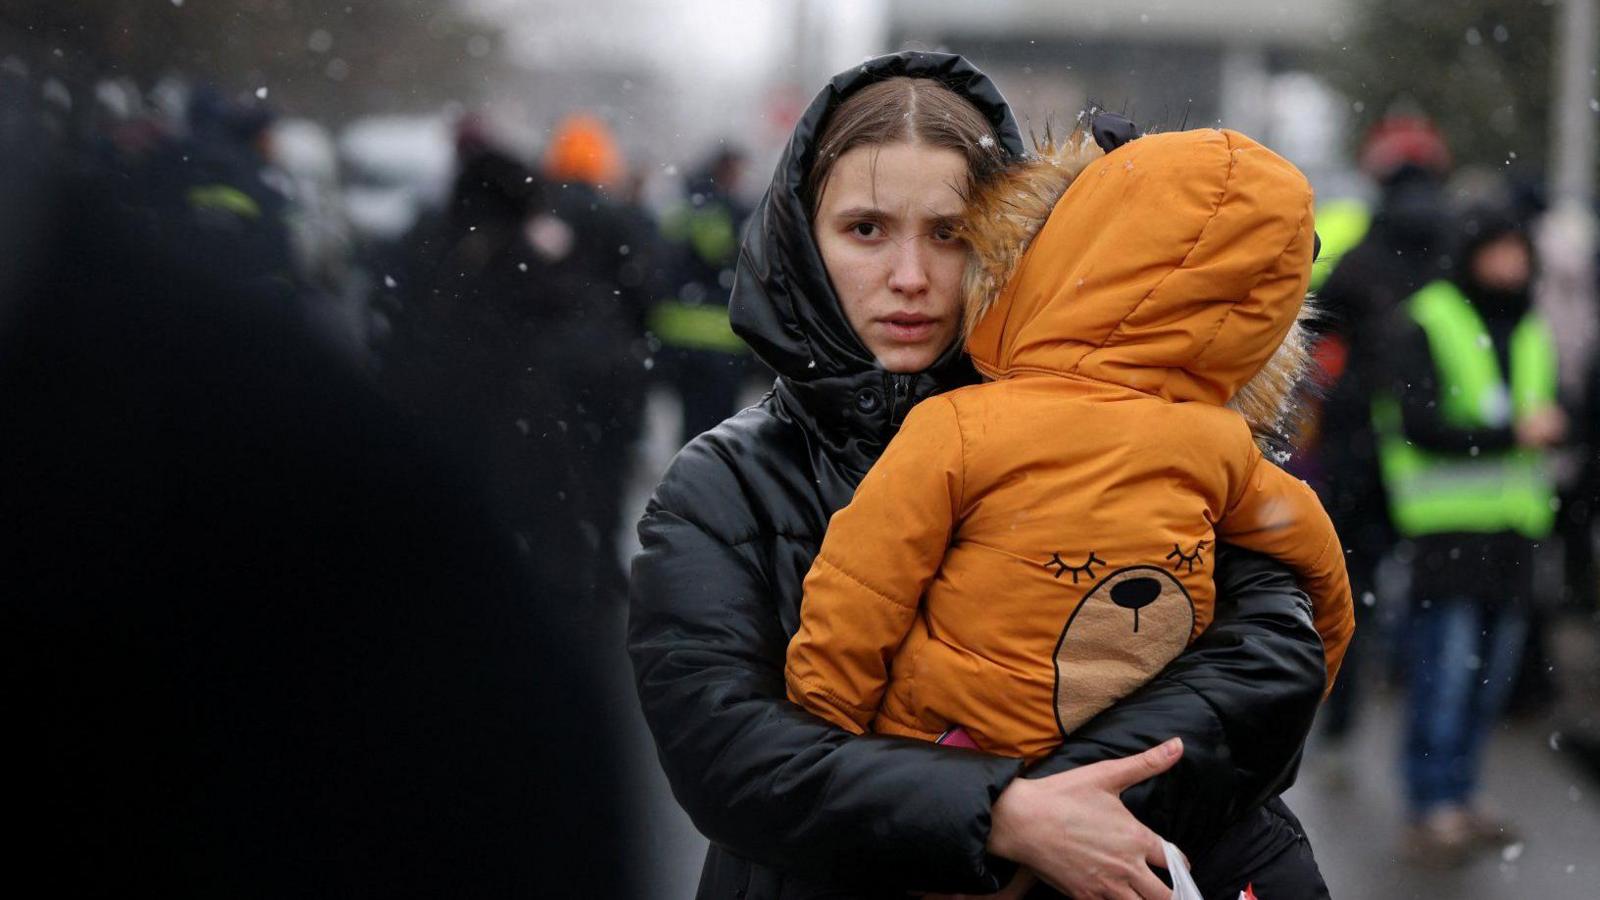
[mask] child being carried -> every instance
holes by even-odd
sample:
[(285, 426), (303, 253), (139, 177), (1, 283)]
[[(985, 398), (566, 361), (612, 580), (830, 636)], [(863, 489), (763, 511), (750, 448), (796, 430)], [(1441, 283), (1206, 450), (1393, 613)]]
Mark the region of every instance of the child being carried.
[(1207, 627), (1214, 613), (1213, 554), (1218, 540), (1269, 555), (1291, 566), (1311, 599), (1331, 685), (1353, 631), (1352, 603), (1340, 543), (1316, 496), (1263, 456), (1256, 439), (1275, 429), (1307, 360), (1299, 322), (1315, 246), (1311, 187), (1291, 164), (1237, 132), (1199, 130), (1140, 137), (1082, 166), (1084, 141), (1019, 165), (976, 191), (969, 214), (968, 351), (986, 382), (930, 398), (915, 408), (848, 506), (835, 515), (804, 586), (801, 625), (789, 648), (786, 675), (791, 699), (842, 727), (934, 740), (958, 727), (983, 751), (1035, 760), (1080, 725), (1151, 679)]

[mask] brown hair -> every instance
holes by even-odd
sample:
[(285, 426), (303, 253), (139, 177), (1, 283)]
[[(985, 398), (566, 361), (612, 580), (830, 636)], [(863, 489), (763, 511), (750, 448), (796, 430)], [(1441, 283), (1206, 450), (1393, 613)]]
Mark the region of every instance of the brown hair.
[(983, 183), (1005, 166), (1006, 155), (993, 124), (970, 102), (934, 79), (899, 76), (883, 80), (853, 94), (834, 110), (823, 129), (805, 185), (805, 198), (814, 216), (831, 171), (838, 158), (856, 147), (911, 142), (957, 151), (965, 157), (971, 184)]

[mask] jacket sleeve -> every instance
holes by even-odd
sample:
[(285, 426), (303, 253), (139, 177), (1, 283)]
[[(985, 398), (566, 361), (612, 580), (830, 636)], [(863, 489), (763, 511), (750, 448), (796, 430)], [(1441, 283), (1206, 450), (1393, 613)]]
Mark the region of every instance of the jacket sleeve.
[(707, 510), (748, 510), (750, 504), (726, 455), (704, 436), (679, 454), (639, 525), (642, 548), (633, 564), (628, 645), (641, 704), (673, 792), (702, 834), (741, 857), (824, 882), (976, 893), (994, 892), (1014, 866), (986, 855), (991, 805), (1021, 767), (1020, 762), (891, 737), (853, 736), (789, 703), (782, 671), (789, 638), (765, 570), (749, 537), (706, 526)]
[(1289, 565), (1296, 573), (1300, 587), (1310, 596), (1314, 622), (1322, 641), (1327, 673), (1327, 690), (1331, 690), (1355, 628), (1354, 607), (1341, 544), (1332, 523), (1316, 494), (1308, 485), (1267, 461), (1252, 446), (1253, 462), (1236, 501), (1216, 527), (1218, 539), (1271, 557)]
[(1210, 847), (1234, 820), (1290, 786), (1326, 682), (1322, 648), (1310, 614), (1309, 603), (1288, 567), (1260, 555), (1223, 544), (1216, 555), (1217, 613), (1210, 627), (1155, 679), (1076, 730), (1061, 748), (1029, 770), (1028, 777), (1041, 777), (1095, 762), (1130, 755), (1174, 736), (1184, 739), (1184, 755), (1171, 770), (1125, 791), (1121, 800), (1135, 816), (1194, 858)]
[(915, 407), (894, 439), (863, 480), (850, 503), (832, 517), (819, 553), (805, 581), (799, 629), (789, 646), (785, 672), (790, 700), (855, 734), (868, 730), (888, 682), (890, 663), (914, 623), (923, 594), (941, 565), (960, 511), (963, 474), (961, 436), (951, 401), (937, 396)]

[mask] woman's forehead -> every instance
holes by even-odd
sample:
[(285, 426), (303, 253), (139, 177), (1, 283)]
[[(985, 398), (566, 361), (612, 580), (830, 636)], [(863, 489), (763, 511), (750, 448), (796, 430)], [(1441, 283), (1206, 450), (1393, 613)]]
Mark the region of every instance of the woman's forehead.
[(845, 211), (871, 209), (885, 214), (924, 217), (957, 217), (963, 210), (962, 192), (968, 180), (967, 161), (963, 155), (954, 150), (909, 143), (858, 146), (840, 156), (830, 174), (824, 190), (822, 209), (824, 214), (836, 215)]

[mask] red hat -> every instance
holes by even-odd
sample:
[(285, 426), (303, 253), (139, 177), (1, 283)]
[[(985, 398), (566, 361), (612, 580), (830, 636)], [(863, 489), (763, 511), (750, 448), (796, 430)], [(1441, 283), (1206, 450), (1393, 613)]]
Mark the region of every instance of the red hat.
[(1447, 146), (1442, 135), (1430, 120), (1419, 116), (1405, 115), (1391, 115), (1375, 124), (1365, 138), (1360, 153), (1360, 168), (1370, 176), (1382, 183), (1404, 166), (1412, 166), (1441, 176), (1450, 170), (1452, 160)]

